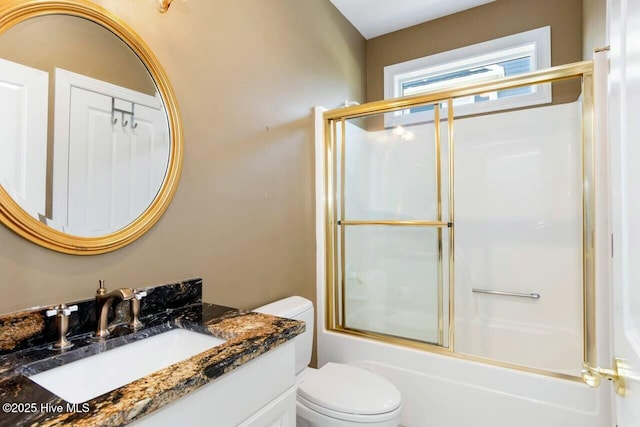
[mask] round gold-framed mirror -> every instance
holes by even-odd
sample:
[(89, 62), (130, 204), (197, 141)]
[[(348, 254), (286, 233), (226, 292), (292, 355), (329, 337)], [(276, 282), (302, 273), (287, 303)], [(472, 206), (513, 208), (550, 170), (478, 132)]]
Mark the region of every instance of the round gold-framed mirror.
[[(86, 0), (13, 0), (0, 5), (0, 81), (5, 87), (44, 84), (41, 102), (21, 97), (19, 89), (0, 94), (0, 112), (5, 121), (0, 121), (5, 141), (0, 146), (0, 187), (0, 222), (29, 241), (55, 251), (77, 255), (92, 255), (113, 251), (138, 239), (157, 222), (169, 205), (177, 188), (182, 166), (183, 154), (182, 124), (175, 95), (165, 72), (152, 51), (132, 29), (108, 11)], [(117, 69), (127, 83), (103, 81), (100, 69), (93, 75), (89, 72), (64, 69), (57, 64), (51, 70), (43, 71), (37, 60), (27, 65), (3, 57), (3, 52), (13, 49), (18, 57), (31, 49), (47, 52), (53, 57), (62, 55), (45, 48), (36, 40), (35, 47), (21, 47), (28, 33), (42, 33), (52, 25), (63, 25), (62, 29), (45, 33), (61, 35), (60, 31), (73, 27), (78, 32), (68, 36), (77, 43), (58, 42), (73, 59), (86, 56), (93, 67), (101, 60), (95, 54), (105, 54), (102, 46), (88, 48), (82, 44), (88, 31), (99, 34), (94, 38), (107, 39), (112, 35), (134, 59), (131, 65), (147, 72), (149, 83), (143, 77), (131, 84), (133, 73), (118, 61)], [(99, 112), (100, 116), (79, 124), (74, 117), (86, 115), (84, 110), (74, 116), (79, 107)], [(44, 73), (44, 78), (23, 83), (21, 78)], [(19, 83), (5, 82), (2, 75), (18, 75)], [(108, 60), (116, 62), (121, 53), (108, 53)], [(99, 94), (99, 98), (82, 101), (85, 92), (91, 95)], [(50, 22), (54, 20), (78, 20), (74, 24)], [(76, 45), (85, 51), (68, 52), (69, 46)], [(9, 49), (2, 49), (2, 38), (8, 40)], [(100, 140), (108, 140), (111, 145), (102, 147)], [(29, 86), (28, 94), (39, 93)], [(32, 114), (28, 106), (37, 105)], [(14, 117), (18, 110), (25, 116)], [(110, 175), (102, 171), (110, 168)]]

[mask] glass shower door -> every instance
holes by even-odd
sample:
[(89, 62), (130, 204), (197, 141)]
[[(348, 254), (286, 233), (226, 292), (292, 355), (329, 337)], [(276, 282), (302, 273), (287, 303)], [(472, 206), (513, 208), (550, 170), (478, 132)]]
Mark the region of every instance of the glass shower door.
[(447, 121), (439, 120), (440, 108), (434, 105), (434, 121), (408, 126), (389, 127), (389, 113), (335, 122), (334, 128), (335, 204), (337, 280), (341, 285), (336, 299), (341, 302), (340, 325), (346, 329), (381, 335), (391, 339), (395, 337), (447, 347), (449, 343), (449, 275), (448, 178)]

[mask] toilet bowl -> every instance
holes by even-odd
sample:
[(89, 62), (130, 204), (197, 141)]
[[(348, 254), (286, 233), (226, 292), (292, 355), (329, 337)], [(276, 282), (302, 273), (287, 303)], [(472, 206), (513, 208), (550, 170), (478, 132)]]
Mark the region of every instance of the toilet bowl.
[(353, 366), (333, 363), (328, 363), (319, 369), (307, 368), (297, 375), (297, 427), (340, 427), (365, 425), (371, 427), (396, 427), (400, 424), (401, 408), (400, 394), (396, 387), (385, 379), (371, 372)]
[(313, 304), (305, 298), (294, 296), (258, 308), (253, 311), (282, 317), (306, 321), (306, 331), (295, 338), (297, 399), (296, 409), (297, 427), (353, 427), (357, 426), (378, 427), (396, 427), (400, 425), (402, 405), (400, 392), (391, 382), (372, 372), (350, 365), (335, 363), (328, 363), (318, 369), (309, 368), (313, 339)]

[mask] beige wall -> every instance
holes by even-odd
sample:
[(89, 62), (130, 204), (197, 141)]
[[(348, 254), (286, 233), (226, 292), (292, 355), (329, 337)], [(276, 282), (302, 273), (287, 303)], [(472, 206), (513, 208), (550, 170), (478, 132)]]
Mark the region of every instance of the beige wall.
[[(582, 60), (582, 0), (499, 0), (432, 21), (372, 39), (367, 42), (367, 101), (383, 100), (383, 70), (385, 66), (481, 42), (549, 25), (551, 26), (552, 48), (551, 65), (559, 65)], [(554, 102), (569, 102), (576, 99), (579, 91), (579, 82), (565, 82), (561, 84), (554, 84), (553, 91)]]
[(313, 105), (337, 106), (345, 99), (364, 99), (365, 87), (365, 41), (327, 0), (207, 0), (175, 1), (166, 15), (158, 14), (147, 0), (95, 0), (130, 24), (152, 48), (172, 81), (182, 111), (185, 133), (185, 161), (181, 182), (173, 202), (161, 220), (146, 235), (128, 247), (109, 254), (87, 257), (64, 255), (40, 248), (0, 226), (0, 312), (91, 297), (100, 278), (106, 279), (108, 288), (147, 285), (198, 276), (204, 277), (204, 300), (245, 309), (293, 294), (315, 299), (315, 262), (313, 125), (310, 113)]
[(147, 70), (130, 48), (108, 30), (87, 20), (70, 16), (54, 15), (34, 18), (23, 22), (11, 28), (0, 37), (0, 57), (15, 62), (45, 71), (49, 73), (51, 89), (55, 85), (54, 74), (55, 67), (108, 82), (154, 96), (156, 90)]

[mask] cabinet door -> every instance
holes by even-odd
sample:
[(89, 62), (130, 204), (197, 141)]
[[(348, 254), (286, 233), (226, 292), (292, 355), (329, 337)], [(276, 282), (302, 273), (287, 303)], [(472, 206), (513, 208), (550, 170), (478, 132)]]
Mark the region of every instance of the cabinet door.
[(248, 419), (239, 425), (239, 427), (296, 427), (296, 387), (292, 387), (277, 398), (272, 401)]

